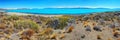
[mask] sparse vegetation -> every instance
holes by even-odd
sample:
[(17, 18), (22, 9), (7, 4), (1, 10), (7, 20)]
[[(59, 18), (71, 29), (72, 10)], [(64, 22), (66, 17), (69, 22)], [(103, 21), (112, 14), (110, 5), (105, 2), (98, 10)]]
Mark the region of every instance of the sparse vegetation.
[(23, 27), (23, 29), (30, 28), (36, 30), (38, 30), (40, 26), (34, 22), (30, 20), (17, 20), (19, 21), (15, 21), (14, 26), (14, 27), (18, 29), (22, 29)]
[(15, 15), (9, 15), (11, 16), (6, 16), (6, 18), (5, 19), (9, 21), (15, 20), (19, 20), (19, 16)]
[(26, 40), (24, 39), (31, 40), (53, 40), (51, 39), (60, 40), (79, 40), (83, 39), (88, 40), (90, 39), (86, 39), (89, 38), (93, 38), (91, 39), (90, 40), (94, 39), (94, 38), (99, 40), (103, 40), (101, 39), (105, 40), (103, 39), (106, 38), (106, 40), (117, 40), (115, 39), (119, 40), (120, 34), (120, 26), (119, 28), (120, 24), (119, 26), (120, 22), (120, 18), (119, 20), (120, 16), (119, 13), (115, 12), (106, 12), (104, 13), (92, 14), (88, 15), (84, 15), (74, 16), (66, 15), (54, 17), (46, 17), (31, 15), (14, 15), (0, 14), (0, 40), (11, 40), (16, 38), (17, 39)]

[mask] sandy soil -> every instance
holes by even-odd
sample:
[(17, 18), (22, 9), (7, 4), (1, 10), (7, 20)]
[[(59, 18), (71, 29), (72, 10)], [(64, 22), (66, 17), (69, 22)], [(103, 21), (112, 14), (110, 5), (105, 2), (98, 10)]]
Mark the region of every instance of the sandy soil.
[(33, 15), (46, 17), (52, 17), (59, 16), (63, 16), (61, 15), (39, 15), (33, 14), (21, 13), (12, 12), (9, 12), (5, 14), (14, 15)]
[[(83, 22), (82, 24), (79, 20), (79, 24), (78, 24), (74, 27), (73, 32), (64, 34), (66, 35), (65, 38), (61, 39), (62, 40), (116, 40), (112, 33), (112, 29), (111, 29), (107, 27), (103, 27), (101, 24), (102, 28), (103, 29), (105, 30), (103, 30), (100, 32), (101, 31), (96, 31), (91, 28), (91, 31), (86, 31), (84, 26), (83, 28)], [(99, 36), (100, 36), (100, 39), (96, 37)]]

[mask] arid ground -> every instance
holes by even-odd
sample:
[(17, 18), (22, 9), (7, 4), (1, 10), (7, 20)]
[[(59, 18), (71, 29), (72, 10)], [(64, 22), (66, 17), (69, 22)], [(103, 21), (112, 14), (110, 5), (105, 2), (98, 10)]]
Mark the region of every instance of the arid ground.
[(95, 13), (84, 15), (66, 15), (58, 16), (46, 17), (38, 15), (20, 15), (12, 14), (10, 15), (5, 12), (0, 12), (0, 40), (120, 40), (120, 11), (117, 11), (113, 12), (107, 12)]

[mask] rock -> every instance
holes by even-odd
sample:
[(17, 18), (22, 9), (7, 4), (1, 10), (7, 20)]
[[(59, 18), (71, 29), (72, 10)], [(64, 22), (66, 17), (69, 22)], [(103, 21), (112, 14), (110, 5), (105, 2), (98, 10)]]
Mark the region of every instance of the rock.
[(35, 20), (35, 21), (37, 24), (41, 24), (43, 23), (39, 20)]
[(102, 31), (101, 27), (100, 26), (96, 26), (92, 28), (96, 31)]
[(114, 23), (115, 27), (119, 27), (120, 25), (120, 24), (116, 22)]
[(114, 31), (113, 36), (117, 38), (120, 37), (120, 33), (119, 32), (115, 32)]
[[(69, 18), (68, 23), (75, 23), (75, 19), (70, 19)], [(77, 19), (77, 21), (78, 21), (78, 20)]]
[(85, 35), (82, 35), (81, 38), (85, 38)]
[(16, 33), (15, 33), (11, 35), (10, 38), (12, 40), (19, 40), (20, 36)]
[(120, 13), (116, 13), (113, 15), (119, 16), (120, 14)]
[(97, 35), (97, 39), (100, 40), (102, 39), (100, 35)]
[(102, 17), (99, 15), (97, 15), (93, 17), (93, 20), (98, 20)]
[(115, 28), (115, 25), (111, 24), (109, 25), (108, 26), (108, 27), (113, 28)]
[(4, 30), (5, 29), (0, 29), (0, 32), (3, 32)]
[(91, 31), (91, 27), (89, 26), (85, 26), (86, 30), (85, 28), (86, 31)]
[(76, 24), (79, 24), (78, 20), (77, 22), (76, 20)]
[(86, 15), (86, 16), (83, 17), (82, 20), (85, 21), (89, 19), (90, 19), (90, 17)]
[(103, 19), (99, 19), (98, 22), (99, 23), (102, 25), (105, 24), (105, 23)]

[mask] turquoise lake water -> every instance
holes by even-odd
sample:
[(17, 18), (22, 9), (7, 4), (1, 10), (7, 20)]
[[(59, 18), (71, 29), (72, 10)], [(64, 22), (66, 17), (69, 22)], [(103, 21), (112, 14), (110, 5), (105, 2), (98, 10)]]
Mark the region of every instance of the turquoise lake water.
[(84, 14), (88, 14), (96, 12), (101, 12), (114, 11), (118, 11), (120, 9), (97, 9), (93, 8), (89, 9), (86, 8), (86, 9), (81, 8), (77, 9), (65, 9), (55, 8), (51, 9), (53, 8), (49, 9), (24, 9), (10, 10), (6, 10), (6, 12), (18, 12), (23, 13), (34, 14), (38, 14), (51, 15), (75, 15)]

